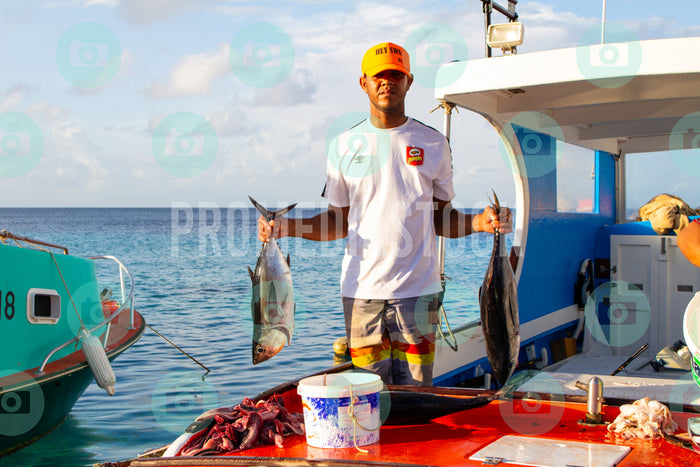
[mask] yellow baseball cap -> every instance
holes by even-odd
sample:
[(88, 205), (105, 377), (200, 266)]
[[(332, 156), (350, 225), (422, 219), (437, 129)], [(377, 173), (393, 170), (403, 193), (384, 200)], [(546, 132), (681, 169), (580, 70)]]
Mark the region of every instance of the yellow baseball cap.
[(407, 75), (410, 75), (410, 69), (409, 56), (405, 49), (393, 43), (385, 42), (376, 45), (367, 50), (362, 60), (361, 68), (364, 75), (373, 76), (385, 70), (397, 70), (402, 72)]

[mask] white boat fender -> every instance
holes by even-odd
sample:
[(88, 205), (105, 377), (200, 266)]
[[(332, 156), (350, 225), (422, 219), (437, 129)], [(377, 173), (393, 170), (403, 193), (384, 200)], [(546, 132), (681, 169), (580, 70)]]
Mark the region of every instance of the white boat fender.
[(575, 287), (575, 302), (579, 307), (581, 309), (585, 308), (588, 299), (594, 290), (593, 273), (593, 267), (591, 259), (584, 259), (579, 270)]
[(181, 449), (189, 440), (193, 436), (198, 433), (185, 432), (176, 439), (171, 443), (161, 457), (174, 457), (178, 454)]
[(79, 337), (82, 349), (97, 384), (107, 392), (110, 396), (115, 394), (115, 388), (116, 378), (101, 341), (95, 336), (91, 335), (89, 331), (83, 326), (79, 332)]

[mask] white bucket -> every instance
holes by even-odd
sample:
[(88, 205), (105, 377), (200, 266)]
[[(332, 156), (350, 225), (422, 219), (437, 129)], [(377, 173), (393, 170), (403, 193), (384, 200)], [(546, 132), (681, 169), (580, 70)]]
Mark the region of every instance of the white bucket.
[(700, 292), (695, 295), (686, 308), (683, 323), (683, 331), (685, 342), (691, 354), (691, 361), (693, 377), (697, 385), (700, 386)]
[(307, 444), (314, 447), (325, 448), (341, 448), (366, 445), (379, 441), (380, 414), (379, 393), (384, 385), (378, 375), (355, 372), (342, 373), (316, 376), (303, 379), (299, 382), (298, 392), (301, 396), (303, 409)]

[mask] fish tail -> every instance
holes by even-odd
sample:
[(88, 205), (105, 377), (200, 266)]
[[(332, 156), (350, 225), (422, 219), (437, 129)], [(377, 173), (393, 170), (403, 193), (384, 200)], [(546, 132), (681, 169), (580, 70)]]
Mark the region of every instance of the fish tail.
[[(500, 215), (500, 203), (498, 198), (494, 190), (492, 188), (493, 200), (487, 193), (487, 196), (492, 208), (495, 210), (498, 215)], [(499, 231), (497, 228), (494, 234), (499, 235)]]
[(294, 203), (284, 208), (280, 209), (276, 211), (272, 211), (267, 209), (260, 204), (250, 196), (248, 196), (251, 201), (255, 207), (268, 221), (281, 216), (285, 214), (294, 208), (298, 203)]
[(492, 188), (493, 200), (487, 194), (489, 201), (494, 209), (498, 212), (500, 212), (500, 203), (498, 198), (494, 190)]

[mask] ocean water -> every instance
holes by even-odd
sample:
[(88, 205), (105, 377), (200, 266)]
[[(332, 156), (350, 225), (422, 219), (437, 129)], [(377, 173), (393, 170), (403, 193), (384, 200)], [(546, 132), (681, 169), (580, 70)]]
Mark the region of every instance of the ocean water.
[[(223, 207), (180, 204), (169, 208), (0, 208), (0, 229), (69, 247), (71, 254), (82, 256), (115, 255), (132, 273), (136, 284), (135, 305), (147, 323), (211, 370), (205, 377), (203, 369), (147, 328), (142, 338), (112, 363), (117, 378), (116, 395), (110, 397), (92, 382), (62, 425), (44, 438), (26, 448), (0, 460), (0, 466), (88, 466), (98, 462), (123, 460), (173, 441), (197, 415), (210, 408), (238, 403), (244, 396), (253, 396), (267, 388), (333, 365), (332, 343), (345, 332), (338, 285), (344, 240), (321, 243), (297, 239), (280, 239), (281, 250), (289, 253), (297, 303), (296, 326), (291, 345), (270, 360), (253, 367), (251, 356), (250, 279), (246, 267), (254, 267), (260, 245), (257, 239), (257, 212), (246, 207)], [(493, 236), (481, 233), (447, 242), (446, 257), (447, 291), (444, 304), (452, 327), (478, 319), (478, 290), (489, 260)], [(309, 217), (319, 210), (296, 208), (292, 215)]]

